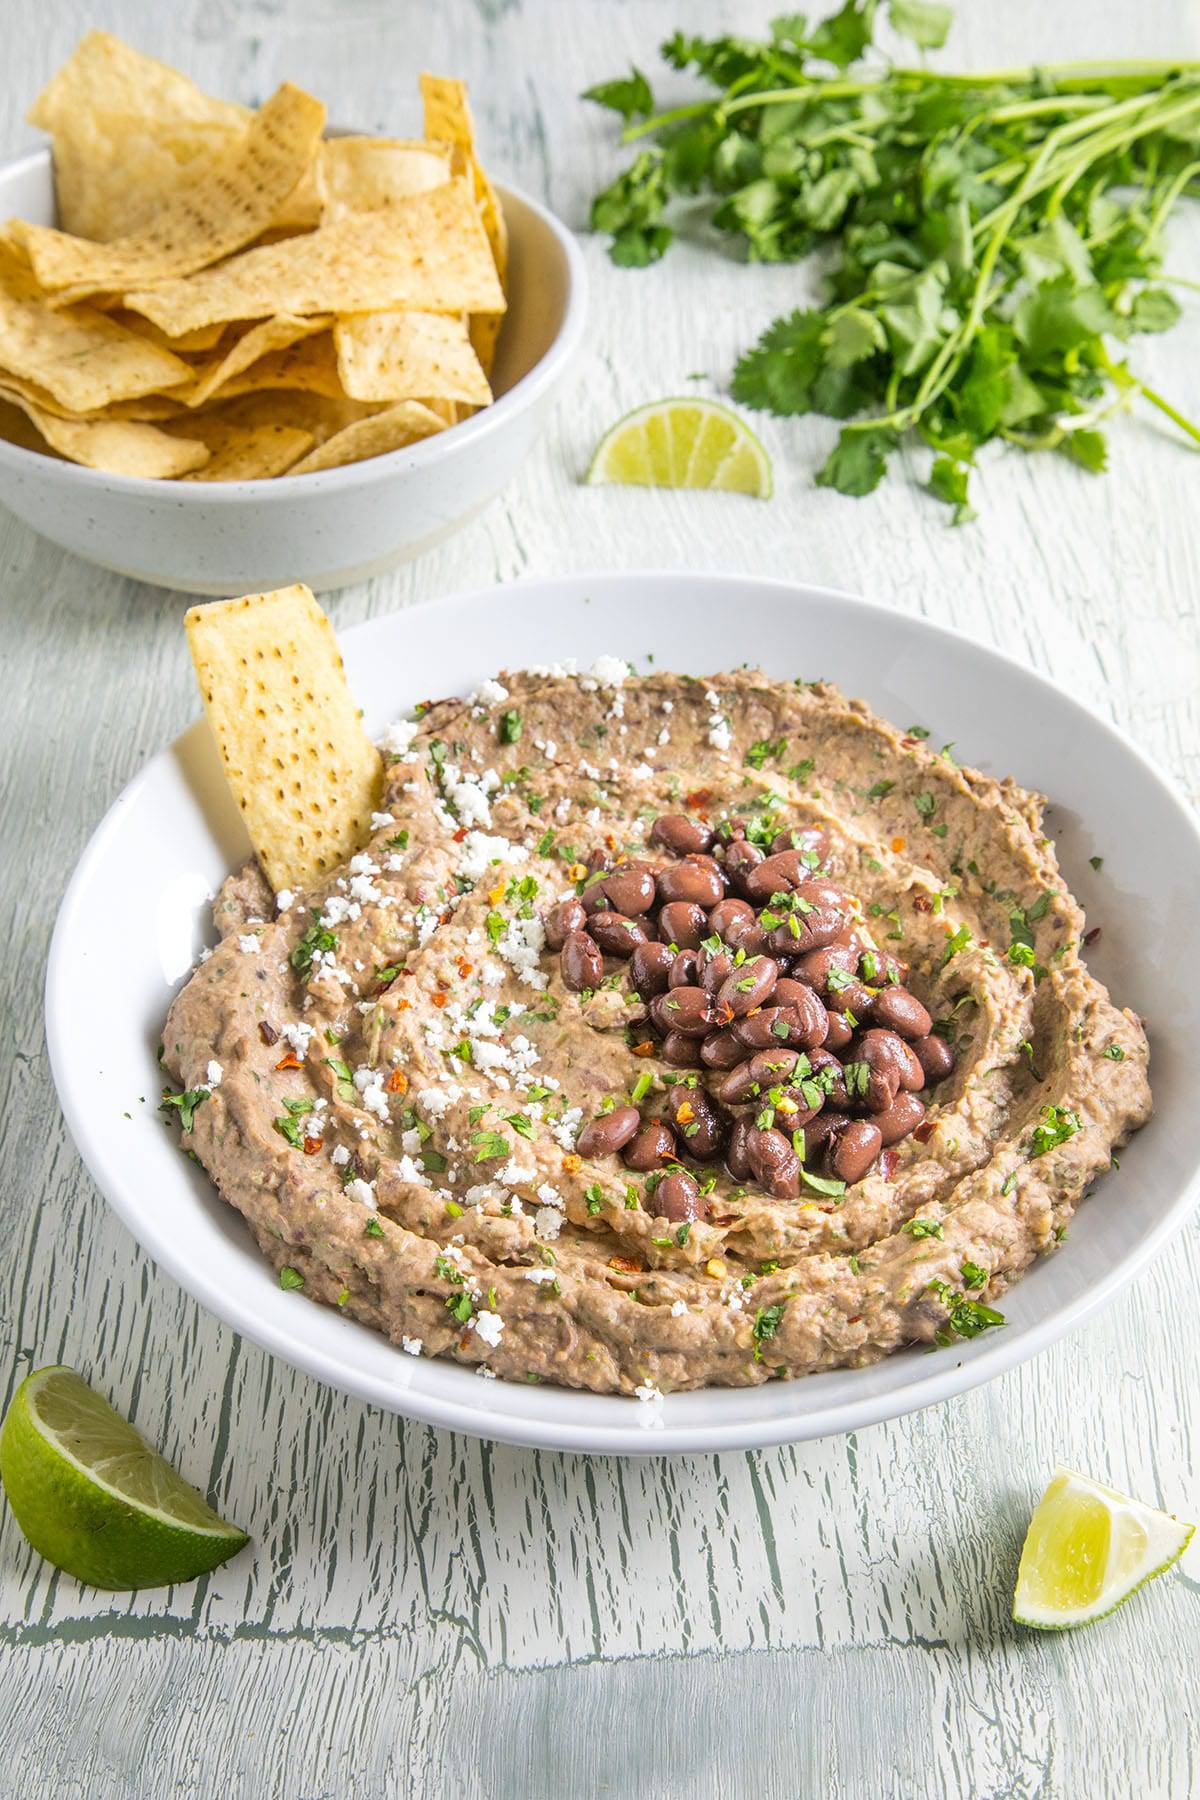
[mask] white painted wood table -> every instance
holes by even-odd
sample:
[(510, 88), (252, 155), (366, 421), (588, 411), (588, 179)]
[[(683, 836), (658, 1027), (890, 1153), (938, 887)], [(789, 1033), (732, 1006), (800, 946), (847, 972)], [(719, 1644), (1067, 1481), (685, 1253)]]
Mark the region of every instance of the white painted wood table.
[[(1017, 1547), (1034, 1495), (1059, 1457), (1192, 1519), (1200, 1506), (1196, 1227), (1104, 1318), (982, 1392), (859, 1436), (757, 1454), (623, 1464), (495, 1447), (409, 1425), (322, 1390), (207, 1317), (138, 1251), (85, 1176), (57, 1114), (39, 1016), (45, 950), (61, 888), (91, 829), (122, 784), (198, 711), (179, 621), (187, 601), (84, 566), (0, 514), (2, 924), (4, 1397), (30, 1364), (63, 1360), (85, 1371), (254, 1534), (254, 1548), (196, 1587), (115, 1599), (56, 1578), (0, 1516), (0, 1793), (6, 1796), (825, 1796), (1185, 1796), (1200, 1791), (1199, 1586), (1180, 1573), (1093, 1632), (1061, 1639), (1017, 1634), (1006, 1618)], [(584, 239), (595, 293), (589, 348), (576, 394), (510, 491), (460, 536), (415, 564), (330, 599), (339, 626), (464, 586), (561, 569), (662, 565), (793, 575), (863, 591), (975, 634), (1049, 672), (1112, 718), (1194, 794), (1200, 786), (1197, 508), (1199, 463), (1151, 419), (1113, 431), (1112, 472), (1095, 480), (1052, 458), (989, 461), (979, 482), (980, 522), (964, 529), (904, 481), (854, 503), (810, 484), (830, 426), (814, 420), (765, 426), (779, 481), (774, 503), (585, 490), (577, 481), (599, 429), (633, 404), (681, 388), (698, 369), (722, 382), (736, 350), (806, 291), (807, 274), (681, 249), (645, 275), (612, 270), (598, 241)], [(758, 0), (292, 0), (0, 0), (0, 152), (29, 146), (24, 108), (85, 27), (100, 23), (184, 67), (212, 91), (255, 102), (288, 75), (325, 97), (334, 118), (377, 130), (415, 127), (414, 76), (422, 65), (468, 76), (492, 164), (581, 228), (590, 192), (617, 167), (609, 118), (574, 97), (679, 26), (761, 28), (772, 8)], [(1200, 25), (1187, 0), (966, 1), (951, 45), (962, 63), (986, 66), (1087, 56), (1200, 54)], [(1194, 413), (1200, 409), (1200, 311), (1167, 339), (1141, 340), (1137, 364)], [(1200, 221), (1176, 227), (1173, 268), (1200, 274)]]

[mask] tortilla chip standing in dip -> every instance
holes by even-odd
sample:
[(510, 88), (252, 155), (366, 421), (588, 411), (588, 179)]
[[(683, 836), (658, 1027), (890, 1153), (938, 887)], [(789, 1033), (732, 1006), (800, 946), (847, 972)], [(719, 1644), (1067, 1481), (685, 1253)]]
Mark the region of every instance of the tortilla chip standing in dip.
[(498, 198), (479, 161), (464, 84), (423, 75), (426, 138), (322, 137), (327, 115), (321, 103), (287, 82), (256, 112), (208, 97), (183, 75), (94, 30), (40, 94), (29, 117), (51, 134), (59, 227), (10, 220), (0, 233), (0, 436), (17, 445), (112, 473), (161, 479), (246, 480), (315, 472), (393, 451), (449, 428), (493, 399), (488, 375), (505, 309), (506, 233)]
[(187, 620), (206, 705), (257, 855), (216, 900), (217, 943), (173, 1004), (163, 1035), (169, 1106), (191, 1121), (182, 1137), (247, 1223), (286, 1288), (345, 1310), (412, 1355), (444, 1356), (499, 1377), (631, 1394), (760, 1382), (869, 1363), (911, 1344), (955, 1345), (1005, 1323), (996, 1301), (1035, 1257), (1058, 1248), (1079, 1201), (1150, 1112), (1147, 1038), (1137, 1015), (1117, 1008), (1083, 962), (1084, 923), (1041, 828), (1041, 797), (956, 764), (824, 683), (779, 683), (760, 673), (636, 676), (614, 656), (582, 675), (563, 668), (502, 674), (465, 699), (430, 701), (384, 736), (382, 782), (323, 617), (305, 588), (195, 609)]

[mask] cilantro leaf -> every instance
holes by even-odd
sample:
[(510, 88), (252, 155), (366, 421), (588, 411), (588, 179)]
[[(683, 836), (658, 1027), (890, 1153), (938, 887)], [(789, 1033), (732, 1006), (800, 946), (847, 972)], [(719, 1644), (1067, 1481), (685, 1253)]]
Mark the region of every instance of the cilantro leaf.
[(647, 78), (632, 64), (630, 76), (598, 84), (583, 91), (582, 98), (615, 111), (628, 120), (640, 115), (649, 115), (653, 110), (653, 97)]

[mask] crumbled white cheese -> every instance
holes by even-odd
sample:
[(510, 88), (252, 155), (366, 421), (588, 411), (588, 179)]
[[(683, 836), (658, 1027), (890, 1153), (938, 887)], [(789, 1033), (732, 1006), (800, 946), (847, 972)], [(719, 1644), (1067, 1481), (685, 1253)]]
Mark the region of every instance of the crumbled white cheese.
[(206, 1075), (207, 1084), (210, 1090), (215, 1088), (220, 1084), (223, 1074), (222, 1065), (214, 1059), (208, 1061)]
[(559, 1237), (564, 1220), (564, 1214), (556, 1208), (547, 1204), (539, 1208), (535, 1216), (534, 1227), (536, 1235), (544, 1241), (553, 1241)]
[(406, 757), (420, 729), (419, 721), (398, 720), (388, 727), (380, 741), (380, 748), (388, 755), (399, 758)]
[(354, 1178), (346, 1184), (345, 1191), (347, 1197), (372, 1211), (376, 1210), (376, 1201), (372, 1184), (361, 1178)]
[(240, 951), (245, 954), (257, 954), (261, 947), (258, 936), (254, 934), (244, 934), (239, 936), (238, 941)]
[(475, 1314), (470, 1323), (481, 1339), (494, 1348), (499, 1344), (504, 1328), (504, 1320), (498, 1313), (483, 1309)]
[(284, 887), (276, 895), (276, 908), (281, 913), (289, 911), (294, 903), (297, 895), (291, 890)]
[(279, 1033), (297, 1057), (303, 1059), (307, 1054), (308, 1049), (316, 1028), (302, 1021), (291, 1021), (280, 1026)]
[(605, 654), (597, 658), (592, 667), (591, 673), (603, 687), (619, 688), (629, 676), (629, 665), (621, 658)]
[(350, 1153), (345, 1146), (338, 1144), (334, 1148), (331, 1154), (332, 1163), (341, 1168), (350, 1162)]
[(475, 692), (468, 697), (470, 702), (477, 705), (495, 705), (509, 698), (509, 691), (497, 680), (489, 678), (483, 681)]
[(525, 1270), (524, 1275), (526, 1280), (536, 1284), (547, 1284), (557, 1279), (556, 1269), (552, 1268), (531, 1268)]
[(401, 1346), (403, 1351), (412, 1356), (421, 1356), (423, 1348), (423, 1339), (402, 1335)]
[(659, 1389), (651, 1383), (645, 1383), (636, 1387), (635, 1394), (640, 1404), (639, 1411), (639, 1423), (644, 1429), (663, 1429), (664, 1424), (662, 1416), (664, 1397)]

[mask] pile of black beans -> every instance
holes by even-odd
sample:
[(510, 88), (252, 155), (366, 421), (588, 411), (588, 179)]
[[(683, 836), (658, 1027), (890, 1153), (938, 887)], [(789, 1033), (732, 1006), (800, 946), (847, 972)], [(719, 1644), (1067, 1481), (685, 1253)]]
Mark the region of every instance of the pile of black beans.
[(819, 827), (782, 830), (766, 848), (748, 839), (746, 821), (729, 819), (715, 829), (684, 814), (667, 814), (656, 819), (649, 838), (675, 861), (592, 859), (582, 891), (555, 904), (544, 916), (547, 946), (559, 954), (563, 983), (576, 993), (600, 987), (607, 957), (628, 963), (629, 983), (649, 1009), (648, 1047), (674, 1070), (702, 1072), (671, 1084), (660, 1117), (646, 1120), (633, 1105), (617, 1105), (585, 1125), (576, 1148), (587, 1157), (616, 1154), (634, 1171), (669, 1170), (655, 1189), (653, 1205), (673, 1221), (706, 1217), (707, 1201), (680, 1158), (711, 1164), (721, 1157), (735, 1182), (755, 1182), (777, 1199), (799, 1198), (807, 1174), (852, 1186), (876, 1167), (887, 1176), (895, 1170), (894, 1146), (922, 1126), (926, 1109), (919, 1093), (953, 1073), (954, 1055), (919, 999), (905, 986), (906, 964), (870, 943), (857, 926), (849, 897), (826, 873), (827, 839)]

